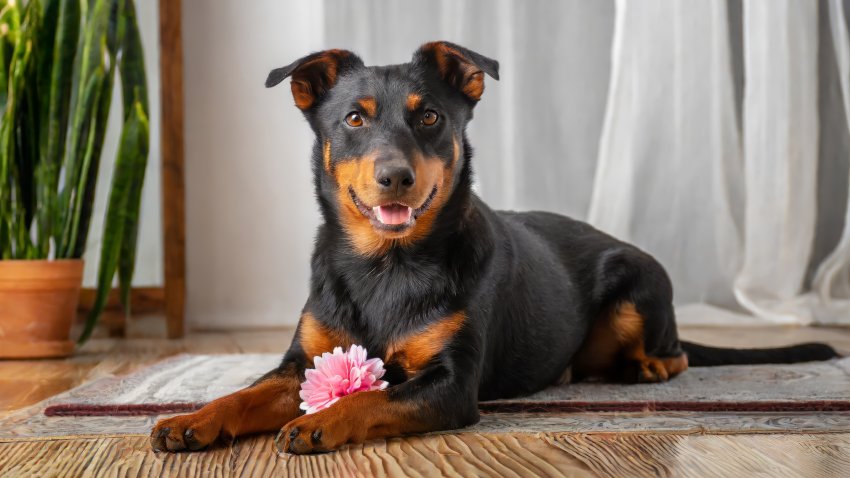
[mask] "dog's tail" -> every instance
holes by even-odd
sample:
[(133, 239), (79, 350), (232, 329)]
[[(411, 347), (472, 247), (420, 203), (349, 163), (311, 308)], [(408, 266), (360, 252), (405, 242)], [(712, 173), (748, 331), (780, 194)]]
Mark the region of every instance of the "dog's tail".
[(689, 342), (681, 341), (681, 347), (687, 353), (689, 366), (709, 366), (755, 364), (786, 364), (811, 361), (823, 361), (841, 357), (831, 346), (823, 343), (808, 343), (776, 348), (753, 348), (741, 349), (714, 347)]

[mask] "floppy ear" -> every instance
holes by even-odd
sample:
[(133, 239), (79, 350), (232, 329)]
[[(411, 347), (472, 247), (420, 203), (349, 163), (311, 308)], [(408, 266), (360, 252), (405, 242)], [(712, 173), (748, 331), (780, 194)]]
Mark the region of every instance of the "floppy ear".
[(484, 88), (484, 73), (489, 74), (493, 79), (499, 80), (498, 70), (499, 62), (450, 42), (439, 41), (424, 44), (414, 54), (413, 61), (417, 64), (422, 64), (436, 69), (442, 78), (473, 101), (477, 101), (481, 98)]
[(284, 80), (287, 76), (292, 76), (291, 87), (296, 106), (303, 111), (310, 108), (325, 94), (334, 86), (339, 76), (347, 70), (362, 67), (363, 63), (361, 59), (349, 51), (336, 49), (318, 52), (299, 59), (287, 66), (271, 70), (264, 85), (269, 88), (275, 86)]

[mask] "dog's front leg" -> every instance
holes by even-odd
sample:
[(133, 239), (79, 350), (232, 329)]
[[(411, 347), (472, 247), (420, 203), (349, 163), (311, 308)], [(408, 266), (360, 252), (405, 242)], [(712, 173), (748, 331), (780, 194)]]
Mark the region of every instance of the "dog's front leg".
[(334, 450), (347, 443), (359, 443), (367, 440), (399, 436), (410, 433), (418, 433), (457, 428), (470, 425), (478, 421), (477, 392), (477, 383), (473, 378), (476, 374), (470, 370), (449, 372), (444, 365), (435, 365), (421, 372), (414, 378), (384, 391), (359, 392), (343, 397), (330, 407), (315, 413), (301, 416), (286, 424), (281, 431), (281, 438), (285, 440), (281, 450), (298, 454)]
[(218, 437), (231, 438), (248, 434), (277, 431), (283, 425), (299, 414), (299, 391), (303, 367), (298, 365), (296, 361), (285, 361), (279, 368), (266, 374), (251, 386), (211, 402), (196, 412), (160, 420), (153, 429), (151, 436), (151, 445), (155, 451), (166, 451), (199, 450), (214, 442)]

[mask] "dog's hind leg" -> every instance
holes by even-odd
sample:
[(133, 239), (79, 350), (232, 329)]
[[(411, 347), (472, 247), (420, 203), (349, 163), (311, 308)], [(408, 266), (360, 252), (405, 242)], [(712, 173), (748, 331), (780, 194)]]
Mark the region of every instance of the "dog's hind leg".
[[(678, 349), (677, 342), (673, 344), (665, 343), (663, 348), (656, 346), (661, 338), (657, 336), (651, 320), (657, 320), (655, 315), (649, 319), (638, 311), (633, 303), (623, 303), (617, 307), (611, 320), (615, 333), (620, 335), (623, 340), (620, 363), (616, 365), (618, 369), (614, 371), (618, 379), (625, 382), (663, 382), (677, 375), (688, 368), (687, 356)], [(647, 348), (648, 343), (653, 345)]]
[(595, 376), (628, 383), (665, 381), (687, 369), (687, 357), (679, 350), (648, 348), (646, 344), (656, 342), (658, 338), (647, 334), (653, 328), (630, 301), (618, 305), (595, 321), (587, 338), (573, 361), (573, 372), (576, 379)]
[(598, 291), (602, 313), (595, 320), (585, 341), (573, 360), (573, 371), (577, 379), (589, 376), (601, 376), (608, 379), (630, 383), (666, 381), (688, 368), (687, 356), (681, 350), (677, 335), (672, 300), (672, 288), (664, 270), (655, 260), (639, 251), (628, 249), (604, 256), (599, 265)]

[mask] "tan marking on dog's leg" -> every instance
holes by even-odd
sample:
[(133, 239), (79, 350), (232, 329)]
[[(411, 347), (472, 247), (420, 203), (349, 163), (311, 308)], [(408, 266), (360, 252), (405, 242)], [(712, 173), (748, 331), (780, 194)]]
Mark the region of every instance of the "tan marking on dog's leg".
[(687, 369), (687, 357), (683, 354), (677, 357), (658, 358), (646, 355), (644, 336), (644, 319), (631, 302), (625, 302), (616, 307), (610, 314), (597, 320), (593, 325), (587, 339), (574, 358), (573, 365), (578, 377), (601, 375), (611, 375), (617, 367), (623, 366), (622, 360), (631, 361), (637, 364), (640, 375), (637, 380), (644, 382), (654, 382), (665, 381)]

